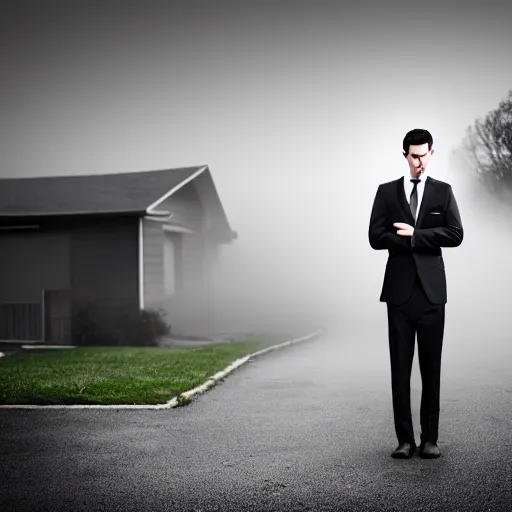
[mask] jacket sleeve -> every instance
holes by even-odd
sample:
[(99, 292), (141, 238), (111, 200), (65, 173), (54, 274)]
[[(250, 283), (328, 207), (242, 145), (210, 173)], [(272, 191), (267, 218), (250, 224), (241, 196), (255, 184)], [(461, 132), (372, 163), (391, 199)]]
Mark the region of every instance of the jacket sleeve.
[(412, 250), (411, 245), (411, 237), (407, 237), (401, 236), (389, 230), (388, 226), (389, 224), (388, 213), (385, 198), (379, 185), (374, 201), (371, 213), (368, 236), (370, 245), (373, 249), (378, 250), (388, 249), (394, 251), (405, 251), (409, 252)]
[(437, 249), (443, 247), (457, 247), (463, 242), (463, 228), (457, 203), (451, 187), (449, 185), (445, 215), (445, 226), (435, 228), (419, 229), (415, 229), (411, 240), (414, 250), (422, 250)]

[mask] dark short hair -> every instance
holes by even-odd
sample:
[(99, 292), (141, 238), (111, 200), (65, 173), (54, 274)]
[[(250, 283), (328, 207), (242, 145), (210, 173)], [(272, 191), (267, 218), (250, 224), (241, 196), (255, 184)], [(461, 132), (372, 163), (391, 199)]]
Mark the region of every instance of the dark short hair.
[(428, 149), (430, 150), (433, 144), (433, 140), (432, 136), (428, 130), (422, 129), (413, 129), (406, 134), (403, 140), (403, 147), (404, 155), (408, 155), (410, 145), (422, 145), (428, 142)]

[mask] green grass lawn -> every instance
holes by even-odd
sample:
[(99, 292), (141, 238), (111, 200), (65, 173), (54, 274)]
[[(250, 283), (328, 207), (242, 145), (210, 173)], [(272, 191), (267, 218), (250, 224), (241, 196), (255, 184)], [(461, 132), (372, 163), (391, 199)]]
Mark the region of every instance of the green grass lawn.
[(157, 404), (166, 402), (176, 395), (196, 387), (237, 359), (269, 345), (257, 340), (237, 343), (225, 343), (204, 347), (187, 349), (144, 347), (121, 347), (117, 348), (83, 347), (68, 349), (27, 351), (18, 355), (0, 358), (0, 404), (23, 404), (38, 405), (61, 404)]

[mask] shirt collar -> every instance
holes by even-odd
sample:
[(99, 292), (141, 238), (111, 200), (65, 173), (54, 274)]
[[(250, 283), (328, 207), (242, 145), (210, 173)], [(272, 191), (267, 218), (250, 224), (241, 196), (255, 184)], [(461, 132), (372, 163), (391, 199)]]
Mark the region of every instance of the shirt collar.
[[(410, 172), (406, 172), (408, 173), (404, 174), (404, 183), (408, 186), (409, 186), (413, 187), (413, 183), (409, 180), (411, 180), (411, 177)], [(420, 177), (420, 183), (418, 183), (418, 186), (420, 186), (424, 184), (426, 180), (427, 176), (424, 172)]]

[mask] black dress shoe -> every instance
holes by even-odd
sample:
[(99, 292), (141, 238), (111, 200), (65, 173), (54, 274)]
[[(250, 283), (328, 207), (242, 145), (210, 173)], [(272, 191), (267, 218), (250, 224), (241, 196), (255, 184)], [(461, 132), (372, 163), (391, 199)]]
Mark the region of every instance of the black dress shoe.
[(420, 446), (420, 450), (419, 454), (420, 458), (427, 459), (437, 458), (440, 457), (440, 451), (436, 443), (430, 442), (426, 442), (421, 444)]
[(396, 449), (395, 449), (391, 455), (391, 457), (399, 459), (407, 459), (412, 457), (416, 449), (416, 448), (415, 444), (405, 443), (400, 443)]

